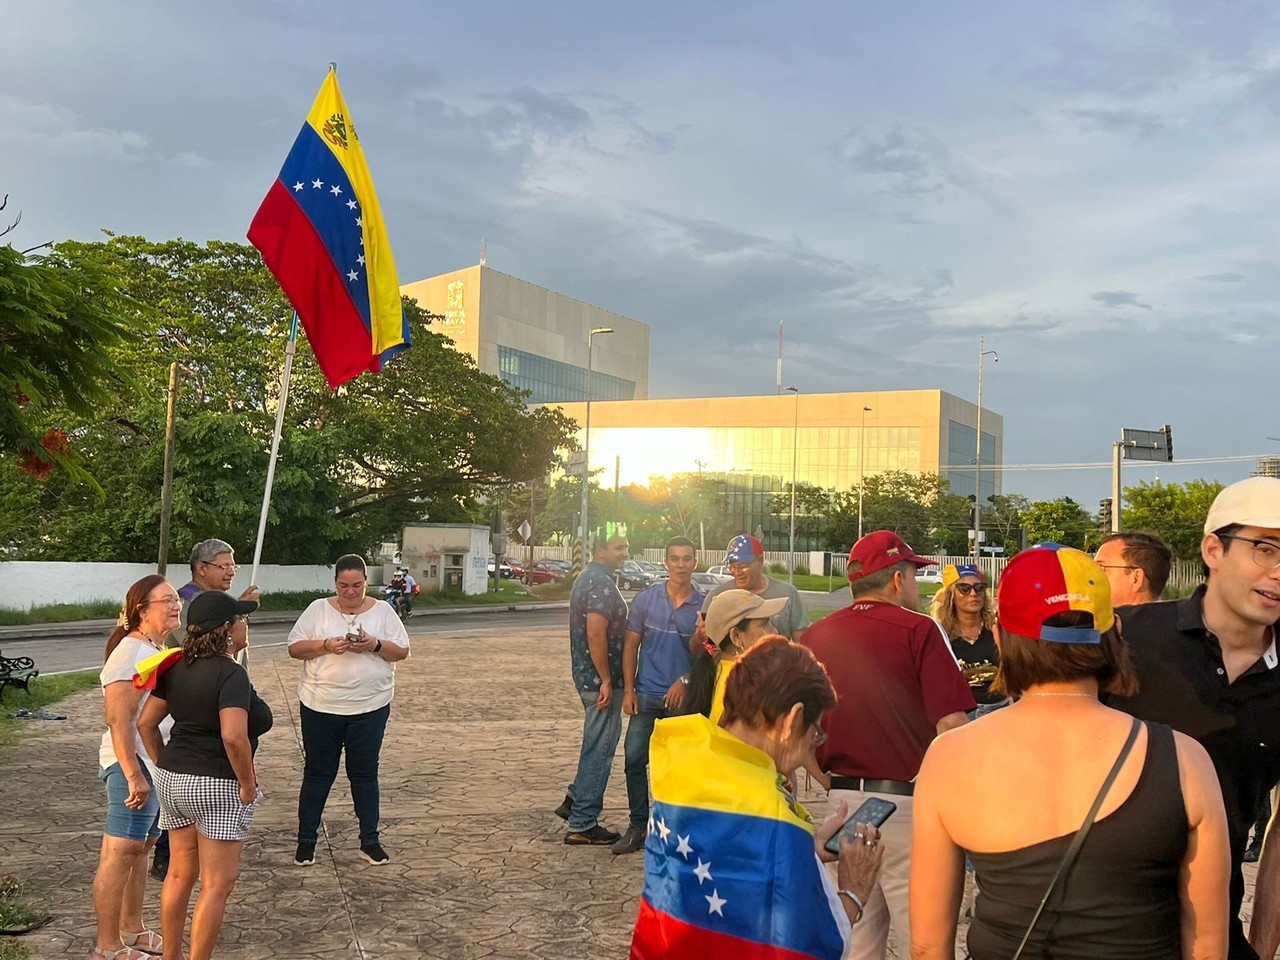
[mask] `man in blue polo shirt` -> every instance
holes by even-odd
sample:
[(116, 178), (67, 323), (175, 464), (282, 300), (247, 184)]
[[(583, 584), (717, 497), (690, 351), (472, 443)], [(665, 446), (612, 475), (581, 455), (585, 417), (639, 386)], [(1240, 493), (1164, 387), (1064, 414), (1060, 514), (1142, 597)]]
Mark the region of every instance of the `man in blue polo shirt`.
[(670, 577), (643, 590), (633, 601), (624, 641), (623, 662), (624, 692), (622, 710), (629, 718), (624, 748), (625, 775), (629, 807), (629, 828), (611, 848), (614, 854), (632, 853), (644, 849), (649, 815), (648, 775), (649, 743), (656, 720), (679, 713), (692, 659), (689, 643), (695, 631), (704, 595), (691, 583), (696, 561), (694, 542), (681, 536), (667, 542), (664, 563)]

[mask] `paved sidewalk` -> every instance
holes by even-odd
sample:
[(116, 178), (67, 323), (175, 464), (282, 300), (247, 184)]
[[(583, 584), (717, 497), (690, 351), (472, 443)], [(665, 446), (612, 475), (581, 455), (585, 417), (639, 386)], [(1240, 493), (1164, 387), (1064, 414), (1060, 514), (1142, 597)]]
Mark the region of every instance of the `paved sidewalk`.
[[(562, 844), (563, 824), (553, 814), (576, 762), (582, 719), (569, 683), (565, 630), (541, 628), (520, 634), (441, 633), (414, 640), (413, 657), (398, 668), (396, 697), (383, 754), (383, 840), (393, 862), (376, 868), (359, 857), (349, 791), (341, 774), (327, 806), (328, 842), (321, 842), (312, 868), (292, 865), (300, 768), (296, 690), (299, 666), (279, 647), (259, 651), (250, 665), (255, 686), (275, 711), (276, 726), (263, 740), (257, 759), (266, 796), (246, 844), (240, 879), (228, 910), (217, 955), (228, 960), (410, 958), (545, 958), (551, 960), (625, 958), (642, 882), (643, 855), (614, 858), (606, 848), (573, 848)], [(94, 943), (90, 888), (100, 846), (103, 798), (96, 772), (97, 744), (102, 730), (100, 693), (90, 690), (60, 704), (69, 721), (35, 723), (0, 768), (0, 874), (15, 873), (43, 898), (54, 915), (52, 924), (22, 939), (35, 958), (87, 957)], [(627, 820), (620, 745), (606, 800), (605, 823), (621, 829)], [(147, 920), (157, 925), (158, 884), (149, 882)], [(825, 798), (801, 790), (815, 817), (825, 814)]]

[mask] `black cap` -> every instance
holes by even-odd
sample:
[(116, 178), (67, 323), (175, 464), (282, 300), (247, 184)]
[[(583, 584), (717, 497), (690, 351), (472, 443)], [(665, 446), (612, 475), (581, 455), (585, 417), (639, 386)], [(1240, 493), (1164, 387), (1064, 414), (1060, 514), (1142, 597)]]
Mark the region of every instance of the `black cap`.
[(255, 612), (259, 605), (257, 601), (238, 600), (223, 591), (204, 591), (195, 597), (188, 606), (188, 633), (197, 634), (206, 633), (233, 621), (235, 617)]

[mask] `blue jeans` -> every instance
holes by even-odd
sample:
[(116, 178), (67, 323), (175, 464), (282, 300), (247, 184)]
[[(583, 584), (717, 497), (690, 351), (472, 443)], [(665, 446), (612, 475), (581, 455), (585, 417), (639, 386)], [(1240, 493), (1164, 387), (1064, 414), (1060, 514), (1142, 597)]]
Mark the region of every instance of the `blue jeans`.
[(379, 842), (380, 799), (378, 777), (380, 751), (390, 711), (390, 704), (372, 712), (352, 715), (342, 715), (319, 712), (300, 704), (301, 725), (305, 759), (298, 808), (299, 824), (297, 838), (299, 843), (316, 843), (323, 810), (336, 775), (342, 751), (346, 750), (345, 766), (360, 830), (359, 839), (362, 846)]
[(649, 809), (649, 789), (648, 778), (649, 744), (656, 720), (679, 714), (679, 708), (668, 712), (662, 695), (651, 695), (637, 692), (638, 713), (629, 718), (624, 747), (626, 784), (628, 798), (630, 827), (645, 827), (648, 821)]
[(968, 711), (966, 715), (970, 721), (977, 719), (990, 713), (1007, 706), (1013, 702), (1010, 697), (998, 702), (989, 704), (978, 704), (975, 710)]
[(572, 801), (572, 810), (567, 822), (570, 832), (586, 831), (597, 824), (603, 805), (603, 800), (613, 759), (621, 733), (621, 694), (615, 687), (609, 707), (602, 711), (596, 708), (598, 691), (579, 690), (584, 710), (583, 738), (576, 776), (568, 791)]

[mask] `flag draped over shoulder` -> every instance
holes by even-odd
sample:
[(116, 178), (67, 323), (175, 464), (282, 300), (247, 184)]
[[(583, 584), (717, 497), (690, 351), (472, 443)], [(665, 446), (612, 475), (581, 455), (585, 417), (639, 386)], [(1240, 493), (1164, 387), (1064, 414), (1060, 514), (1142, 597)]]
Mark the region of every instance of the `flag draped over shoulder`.
[(132, 681), (135, 689), (144, 690), (154, 690), (158, 676), (164, 672), (182, 657), (184, 651), (179, 646), (166, 649), (143, 660), (136, 665), (137, 670)]
[(850, 929), (847, 916), (815, 852), (813, 826), (794, 811), (778, 784), (778, 775), (769, 757), (698, 715), (657, 721), (649, 749), (654, 800), (646, 840), (646, 878), (630, 952), (631, 960), (704, 960), (708, 957), (732, 957), (736, 960), (794, 960), (841, 957)]
[(248, 239), (259, 251), (296, 311), (331, 390), (366, 371), (379, 371), (383, 361), (410, 346), (410, 335), (403, 311), (395, 266), (372, 180), (332, 66), (277, 178), (257, 212), (248, 231)]

